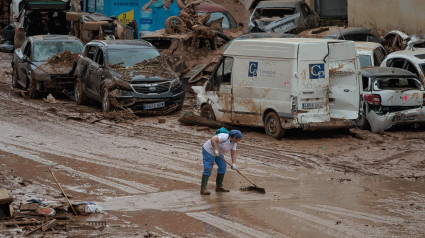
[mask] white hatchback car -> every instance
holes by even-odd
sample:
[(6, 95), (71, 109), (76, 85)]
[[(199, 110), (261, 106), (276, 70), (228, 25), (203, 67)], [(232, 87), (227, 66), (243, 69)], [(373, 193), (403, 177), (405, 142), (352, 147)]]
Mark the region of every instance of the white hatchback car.
[(404, 69), (409, 71), (417, 75), (420, 80), (425, 84), (425, 49), (416, 49), (414, 50), (409, 50), (397, 51), (389, 54), (381, 64), (381, 67), (392, 67)]

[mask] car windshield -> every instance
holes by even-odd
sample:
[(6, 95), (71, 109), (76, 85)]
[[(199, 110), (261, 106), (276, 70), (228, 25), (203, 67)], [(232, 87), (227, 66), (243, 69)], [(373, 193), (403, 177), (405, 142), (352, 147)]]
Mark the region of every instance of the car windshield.
[(82, 50), (83, 46), (81, 42), (77, 41), (57, 41), (59, 42), (51, 41), (42, 41), (38, 42), (34, 42), (34, 48), (33, 61), (38, 62), (48, 61), (51, 57), (55, 55), (65, 51), (69, 51), (72, 53), (80, 53)]
[(208, 22), (208, 23), (215, 20), (222, 18), (223, 18), (222, 24), (222, 28), (225, 29), (231, 29), (236, 27), (236, 23), (232, 16), (227, 12), (210, 12), (210, 18)]
[(156, 57), (160, 55), (160, 54), (157, 49), (147, 48), (133, 48), (129, 47), (128, 49), (110, 49), (108, 50), (108, 54), (109, 64), (122, 64), (127, 67), (131, 67), (138, 63), (142, 61), (151, 59)]
[(363, 55), (359, 54), (360, 67), (362, 68), (367, 67), (373, 66), (372, 65), (372, 59), (371, 55)]
[(395, 77), (387, 78), (389, 77), (384, 77), (382, 78), (378, 78), (378, 79), (375, 84), (378, 90), (413, 90), (418, 89), (416, 90), (421, 90), (423, 87), (419, 80), (415, 79), (416, 78), (399, 77)]

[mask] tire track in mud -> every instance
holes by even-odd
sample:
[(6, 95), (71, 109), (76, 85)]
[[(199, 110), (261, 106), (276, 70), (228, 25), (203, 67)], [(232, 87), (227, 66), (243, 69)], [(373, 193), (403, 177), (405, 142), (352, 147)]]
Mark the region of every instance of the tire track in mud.
[(248, 227), (239, 223), (216, 216), (212, 215), (207, 212), (194, 212), (185, 214), (200, 221), (206, 223), (226, 232), (234, 236), (242, 238), (261, 237), (280, 237), (284, 238), (289, 236), (283, 235), (285, 234), (273, 232), (272, 234), (269, 234), (251, 227)]

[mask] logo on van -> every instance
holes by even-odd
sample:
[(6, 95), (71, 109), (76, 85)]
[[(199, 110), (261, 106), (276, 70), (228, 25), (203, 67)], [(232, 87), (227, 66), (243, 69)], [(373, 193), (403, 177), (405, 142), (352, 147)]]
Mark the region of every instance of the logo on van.
[(249, 68), (248, 77), (257, 77), (258, 62), (249, 62)]
[(310, 78), (311, 79), (318, 79), (325, 78), (325, 65), (323, 64), (309, 64)]

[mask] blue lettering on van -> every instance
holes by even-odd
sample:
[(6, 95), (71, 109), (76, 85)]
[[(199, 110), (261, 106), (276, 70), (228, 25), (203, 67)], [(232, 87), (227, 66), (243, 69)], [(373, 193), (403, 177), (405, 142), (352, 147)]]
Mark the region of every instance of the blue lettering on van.
[(322, 62), (322, 64), (309, 64), (310, 78), (311, 79), (320, 79), (325, 78), (325, 66)]
[(258, 63), (259, 62), (249, 62), (249, 68), (248, 77), (257, 77)]

